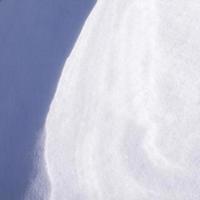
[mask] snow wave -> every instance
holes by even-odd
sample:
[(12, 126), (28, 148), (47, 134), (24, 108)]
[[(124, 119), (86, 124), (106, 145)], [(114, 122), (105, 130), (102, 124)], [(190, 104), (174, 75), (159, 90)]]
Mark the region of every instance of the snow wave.
[(179, 1), (143, 0), (125, 1), (117, 0), (111, 1), (99, 0), (86, 23), (72, 53), (66, 63), (46, 121), (46, 138), (45, 153), (48, 171), (51, 183), (51, 200), (79, 199), (84, 200), (148, 200), (192, 200), (200, 198), (199, 153), (200, 140), (199, 135), (199, 80), (200, 70), (198, 66), (199, 58), (198, 51), (200, 44), (199, 36), (198, 2), (194, 0), (189, 2), (184, 0)]

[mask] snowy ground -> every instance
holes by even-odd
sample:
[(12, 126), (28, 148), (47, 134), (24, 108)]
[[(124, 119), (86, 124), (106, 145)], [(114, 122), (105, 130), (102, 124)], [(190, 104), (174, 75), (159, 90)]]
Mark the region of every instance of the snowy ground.
[(57, 89), (46, 120), (46, 137), (45, 154), (51, 189), (50, 200), (200, 200), (200, 156), (199, 152), (200, 148), (199, 124), (200, 116), (199, 97), (200, 53), (200, 20), (199, 16), (200, 4), (197, 0), (188, 1), (184, 0), (138, 0), (130, 1), (114, 0), (99, 0), (88, 19), (74, 48), (64, 67)]

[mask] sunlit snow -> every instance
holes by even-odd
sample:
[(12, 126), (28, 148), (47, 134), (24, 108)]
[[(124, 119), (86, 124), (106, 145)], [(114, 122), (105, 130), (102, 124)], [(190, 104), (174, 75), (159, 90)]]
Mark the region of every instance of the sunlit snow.
[(46, 135), (45, 152), (47, 171), (50, 181), (51, 189), (50, 200), (200, 200), (200, 195), (200, 122), (199, 92), (200, 84), (200, 37), (200, 20), (199, 16), (200, 6), (198, 0), (172, 0), (99, 0), (87, 20), (72, 52), (66, 62), (53, 100), (46, 120), (45, 131)]

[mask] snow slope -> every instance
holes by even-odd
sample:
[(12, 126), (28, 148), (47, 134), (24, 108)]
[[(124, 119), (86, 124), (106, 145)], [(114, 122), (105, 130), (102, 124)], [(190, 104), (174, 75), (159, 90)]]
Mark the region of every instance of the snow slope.
[(200, 200), (200, 170), (200, 141), (199, 130), (200, 111), (199, 102), (200, 70), (199, 66), (200, 58), (199, 52), (200, 44), (200, 20), (199, 16), (200, 4), (197, 0), (188, 1), (184, 0), (129, 0), (125, 1), (119, 0), (99, 0), (88, 19), (74, 48), (64, 67), (59, 83), (46, 120), (46, 137), (45, 154), (47, 165), (47, 171), (50, 179), (51, 189), (50, 200), (58, 200), (186, 200)]

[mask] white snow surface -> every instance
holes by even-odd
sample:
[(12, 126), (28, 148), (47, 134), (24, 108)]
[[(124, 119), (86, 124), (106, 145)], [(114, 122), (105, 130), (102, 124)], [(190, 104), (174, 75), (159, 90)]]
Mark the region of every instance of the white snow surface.
[(51, 186), (50, 200), (200, 200), (200, 194), (200, 66), (200, 3), (196, 0), (187, 1), (183, 0), (99, 0), (87, 20), (72, 52), (66, 62), (53, 100), (45, 124), (46, 133), (45, 154), (47, 169)]

